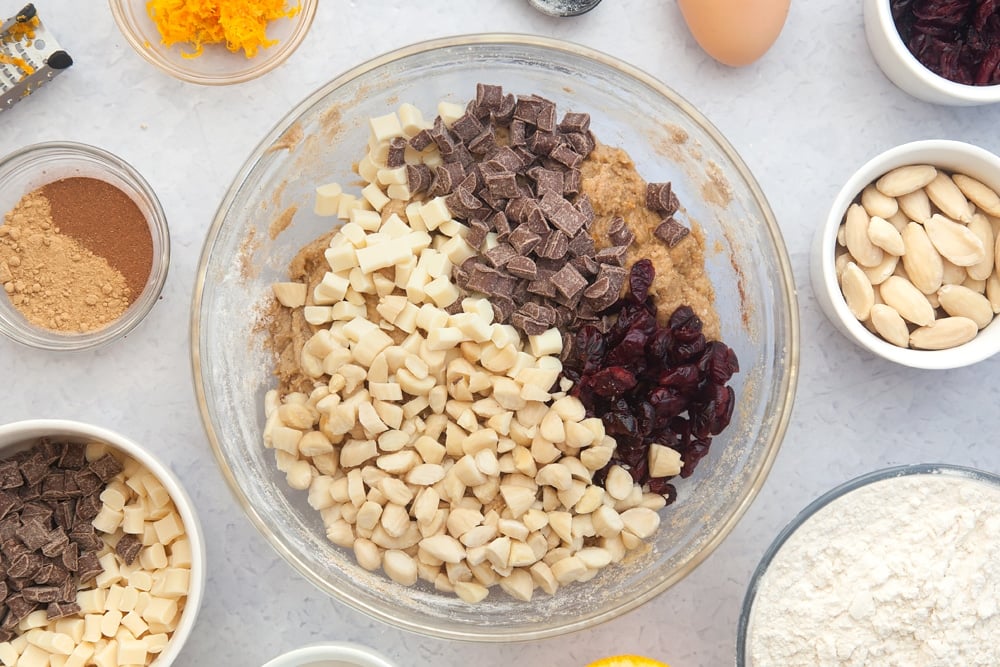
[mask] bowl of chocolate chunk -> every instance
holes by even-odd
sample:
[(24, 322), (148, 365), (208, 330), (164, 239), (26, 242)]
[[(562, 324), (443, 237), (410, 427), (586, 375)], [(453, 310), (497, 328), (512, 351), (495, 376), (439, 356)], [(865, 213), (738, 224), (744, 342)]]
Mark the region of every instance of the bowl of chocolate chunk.
[(630, 65), (576, 45), (537, 37), (480, 35), (423, 43), (387, 54), (339, 76), (295, 107), (256, 148), (221, 204), (204, 246), (193, 307), (192, 346), (199, 406), (220, 467), (251, 521), (286, 560), (322, 590), (357, 609), (402, 628), (440, 637), (484, 641), (538, 638), (586, 628), (634, 608), (681, 580), (726, 537), (762, 485), (784, 433), (794, 392), (798, 355), (797, 312), (785, 247), (764, 195), (732, 147), (700, 113), (667, 86)]
[(142, 176), (124, 160), (100, 148), (72, 142), (51, 142), (27, 146), (0, 159), (0, 207), (3, 211), (0, 234), (0, 332), (19, 343), (38, 348), (56, 350), (80, 350), (104, 345), (131, 332), (146, 316), (157, 301), (166, 278), (169, 262), (169, 236), (165, 215), (154, 192)]
[(33, 420), (0, 425), (0, 550), (3, 556), (0, 584), (0, 660), (3, 664), (146, 665), (163, 667), (174, 663), (194, 625), (204, 588), (204, 541), (191, 501), (172, 472), (139, 444), (104, 428), (66, 420)]

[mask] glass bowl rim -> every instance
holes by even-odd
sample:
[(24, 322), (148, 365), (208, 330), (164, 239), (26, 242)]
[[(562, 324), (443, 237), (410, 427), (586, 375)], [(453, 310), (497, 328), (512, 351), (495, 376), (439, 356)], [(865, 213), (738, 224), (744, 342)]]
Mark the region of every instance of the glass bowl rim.
[(749, 623), (752, 608), (761, 579), (766, 573), (771, 563), (791, 536), (818, 512), (831, 503), (859, 489), (885, 480), (919, 475), (943, 475), (956, 478), (971, 479), (990, 484), (1000, 490), (1000, 474), (967, 466), (944, 463), (917, 463), (892, 466), (864, 473), (839, 484), (811, 501), (786, 524), (768, 546), (751, 576), (742, 602), (737, 629), (736, 652), (736, 666), (741, 667), (747, 665), (747, 647)]
[(61, 352), (81, 351), (102, 347), (130, 333), (143, 322), (157, 302), (165, 285), (170, 263), (171, 241), (168, 221), (158, 197), (150, 184), (134, 166), (114, 153), (90, 144), (71, 141), (44, 141), (24, 146), (0, 157), (0, 171), (16, 161), (23, 161), (35, 155), (64, 152), (71, 158), (89, 159), (128, 182), (148, 199), (152, 211), (147, 221), (152, 237), (162, 243), (159, 255), (154, 253), (145, 289), (118, 319), (97, 330), (75, 334), (65, 334), (46, 330), (29, 322), (24, 331), (10, 327), (0, 318), (0, 332), (14, 342), (33, 348)]
[[(799, 354), (799, 313), (791, 265), (776, 218), (760, 186), (736, 150), (714, 125), (677, 92), (645, 71), (598, 50), (564, 40), (518, 33), (476, 33), (422, 41), (387, 52), (351, 68), (316, 89), (292, 108), (255, 147), (229, 187), (206, 234), (195, 282), (191, 316), (191, 344), (195, 394), (204, 427), (221, 473), (246, 516), (275, 551), (301, 575), (319, 589), (352, 608), (395, 627), (440, 639), (486, 642), (531, 641), (591, 628), (641, 606), (687, 576), (722, 543), (745, 513), (763, 485), (774, 462), (790, 420), (798, 378)], [(700, 126), (730, 160), (763, 214), (762, 224), (775, 245), (779, 274), (773, 277), (785, 299), (774, 308), (776, 317), (784, 326), (787, 339), (784, 350), (786, 371), (778, 380), (778, 417), (774, 422), (773, 435), (752, 476), (753, 480), (741, 501), (729, 509), (725, 517), (703, 547), (670, 576), (645, 591), (639, 592), (607, 609), (563, 625), (531, 630), (512, 628), (500, 633), (490, 633), (403, 620), (363, 601), (316, 575), (270, 530), (229, 467), (207, 403), (201, 355), (201, 313), (212, 246), (239, 191), (268, 150), (302, 114), (332, 92), (363, 75), (390, 64), (426, 52), (448, 48), (483, 45), (532, 47), (554, 51), (609, 67), (645, 85), (674, 104)]]
[(201, 74), (191, 70), (180, 69), (161, 57), (155, 49), (160, 47), (151, 44), (147, 47), (146, 42), (129, 27), (123, 14), (122, 6), (127, 0), (108, 0), (114, 21), (121, 34), (136, 53), (159, 70), (182, 81), (207, 86), (221, 86), (242, 83), (259, 77), (272, 71), (285, 62), (299, 47), (309, 32), (319, 5), (319, 0), (297, 0), (301, 11), (291, 19), (297, 22), (291, 35), (282, 43), (274, 45), (275, 50), (270, 52), (272, 57), (264, 58), (269, 52), (263, 49), (260, 54), (261, 59), (257, 66), (241, 75), (215, 75)]

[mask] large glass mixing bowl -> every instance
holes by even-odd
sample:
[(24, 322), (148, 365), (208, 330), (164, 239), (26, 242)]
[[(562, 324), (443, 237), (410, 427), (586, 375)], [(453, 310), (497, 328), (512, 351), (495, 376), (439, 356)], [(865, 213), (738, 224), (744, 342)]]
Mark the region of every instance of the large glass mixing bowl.
[[(775, 218), (752, 174), (727, 141), (696, 109), (665, 85), (635, 68), (582, 46), (542, 38), (511, 35), (475, 35), (418, 44), (375, 59), (336, 78), (295, 107), (258, 145), (224, 198), (207, 237), (198, 274), (192, 317), (193, 364), (199, 408), (221, 469), (251, 521), (284, 559), (321, 589), (357, 609), (404, 629), (452, 639), (499, 641), (537, 639), (593, 626), (641, 605), (692, 572), (730, 532), (762, 486), (787, 427), (796, 383), (799, 351), (797, 307), (789, 262)], [(330, 219), (313, 215), (314, 187), (327, 182), (356, 183), (352, 167), (364, 152), (369, 118), (383, 115), (410, 101), (431, 117), (440, 100), (462, 102), (474, 96), (476, 82), (501, 84), (507, 92), (540, 94), (558, 103), (559, 109), (591, 112), (593, 130), (601, 142), (626, 148), (647, 181), (671, 181), (690, 218), (701, 224), (706, 238), (706, 268), (716, 288), (723, 338), (738, 354), (742, 369), (732, 382), (739, 400), (730, 427), (719, 437), (692, 477), (678, 483), (679, 500), (662, 511), (662, 523), (648, 550), (602, 572), (593, 580), (561, 588), (554, 597), (539, 594), (528, 604), (496, 592), (479, 605), (471, 605), (426, 586), (405, 587), (357, 565), (352, 553), (327, 541), (319, 515), (308, 506), (304, 492), (291, 491), (262, 442), (263, 394), (275, 385), (273, 362), (260, 323), (271, 297), (270, 283), (287, 279), (287, 264), (302, 246), (330, 230)]]

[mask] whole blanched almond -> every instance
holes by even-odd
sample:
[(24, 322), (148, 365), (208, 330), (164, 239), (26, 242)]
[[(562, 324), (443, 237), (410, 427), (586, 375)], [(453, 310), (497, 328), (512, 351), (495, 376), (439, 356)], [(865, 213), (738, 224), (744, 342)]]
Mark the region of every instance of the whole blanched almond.
[(986, 282), (986, 286), (985, 293), (990, 304), (994, 314), (1000, 314), (1000, 276), (993, 272)]
[(887, 196), (880, 192), (873, 184), (869, 184), (863, 191), (861, 197), (861, 204), (870, 216), (878, 216), (882, 218), (887, 219), (891, 217), (897, 213), (899, 209), (897, 201), (892, 197)]
[(945, 317), (937, 320), (930, 325), (920, 327), (911, 332), (909, 341), (911, 347), (928, 350), (937, 350), (946, 349), (958, 346), (970, 341), (977, 335), (978, 327), (974, 321), (965, 317)]
[(901, 234), (904, 243), (905, 251), (902, 257), (903, 267), (910, 282), (919, 290), (925, 294), (935, 293), (940, 287), (943, 281), (943, 263), (940, 255), (935, 248), (923, 226), (915, 222), (910, 222)]
[(876, 333), (889, 342), (900, 347), (909, 347), (909, 330), (905, 321), (894, 308), (886, 304), (876, 304), (871, 309), (870, 318)]
[(932, 165), (909, 165), (894, 169), (877, 180), (875, 184), (877, 189), (886, 196), (893, 197), (898, 197), (923, 188), (935, 178), (937, 171)]
[(967, 271), (965, 267), (956, 265), (942, 257), (943, 273), (942, 284), (961, 284), (967, 277)]
[(922, 223), (926, 221), (932, 214), (930, 201), (926, 193), (922, 188), (909, 193), (902, 195), (897, 198), (898, 204), (901, 210), (910, 220)]
[(924, 227), (929, 238), (939, 253), (953, 263), (960, 266), (970, 266), (984, 260), (986, 255), (985, 249), (982, 241), (965, 226), (940, 214), (934, 214), (925, 222)]
[(885, 304), (890, 306), (903, 318), (919, 326), (928, 325), (934, 321), (935, 317), (934, 309), (923, 293), (907, 280), (897, 276), (890, 276), (879, 287), (880, 295)]
[(844, 269), (852, 260), (851, 256), (849, 252), (844, 251), (837, 254), (835, 261), (835, 269), (839, 281)]
[(979, 294), (985, 294), (987, 280), (978, 280), (968, 277), (960, 284), (963, 286)]
[(941, 306), (950, 316), (965, 317), (974, 321), (980, 330), (991, 322), (994, 314), (990, 303), (987, 298), (981, 294), (961, 285), (943, 285), (938, 292), (938, 298)]
[(1000, 196), (990, 187), (975, 179), (963, 174), (954, 174), (952, 178), (954, 182), (964, 195), (987, 214), (1000, 217)]
[(868, 235), (870, 219), (864, 208), (859, 204), (852, 204), (846, 213), (845, 226), (845, 234), (846, 246), (858, 265), (870, 267), (878, 265), (883, 259), (883, 251), (872, 243)]
[(995, 260), (995, 242), (993, 228), (986, 216), (977, 212), (973, 217), (967, 228), (982, 242), (985, 252), (985, 257), (981, 261), (967, 267), (967, 272), (970, 277), (977, 280), (986, 280), (994, 270)]
[(895, 214), (885, 219), (887, 219), (900, 233), (904, 228), (912, 220), (901, 210)]
[(890, 276), (894, 274), (900, 258), (885, 252), (883, 260), (880, 264), (874, 267), (860, 267), (868, 278), (872, 285), (879, 285)]
[(874, 294), (871, 282), (855, 262), (849, 262), (841, 275), (841, 288), (848, 307), (856, 318), (861, 321), (868, 320), (871, 308), (874, 304)]
[(931, 182), (926, 185), (924, 189), (930, 200), (949, 218), (966, 223), (970, 222), (972, 213), (968, 200), (949, 175), (939, 171)]
[(869, 223), (868, 233), (869, 239), (874, 245), (880, 248), (886, 253), (897, 256), (902, 256), (905, 250), (900, 233), (896, 229), (890, 222), (879, 216), (872, 216)]

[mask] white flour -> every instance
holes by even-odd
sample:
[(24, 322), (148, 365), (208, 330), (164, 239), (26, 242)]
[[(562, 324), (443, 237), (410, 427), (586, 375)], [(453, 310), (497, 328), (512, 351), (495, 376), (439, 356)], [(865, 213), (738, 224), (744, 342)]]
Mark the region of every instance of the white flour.
[(748, 653), (752, 667), (894, 666), (905, 667), (1000, 666), (1000, 490), (978, 481), (949, 474), (925, 474), (886, 479), (851, 492), (822, 508), (784, 543), (761, 580), (751, 612)]

